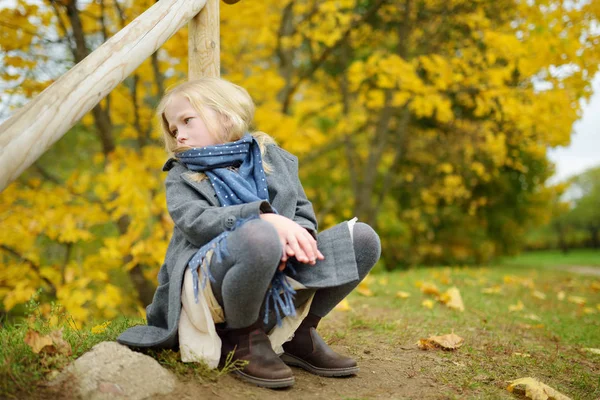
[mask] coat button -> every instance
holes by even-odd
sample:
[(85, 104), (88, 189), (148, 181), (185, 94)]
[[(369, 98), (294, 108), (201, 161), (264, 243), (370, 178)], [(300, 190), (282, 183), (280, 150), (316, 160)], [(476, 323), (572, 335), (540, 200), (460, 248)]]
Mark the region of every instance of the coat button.
[(236, 221), (236, 217), (231, 215), (227, 216), (225, 221), (225, 225), (227, 229), (232, 229), (235, 225)]

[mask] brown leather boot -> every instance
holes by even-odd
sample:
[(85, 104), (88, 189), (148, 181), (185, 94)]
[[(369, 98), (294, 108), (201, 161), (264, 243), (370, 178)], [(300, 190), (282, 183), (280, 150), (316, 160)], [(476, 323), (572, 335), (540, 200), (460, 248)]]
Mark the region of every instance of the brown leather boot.
[(359, 370), (356, 361), (350, 358), (338, 354), (331, 349), (323, 340), (316, 331), (317, 326), (321, 318), (313, 314), (309, 313), (296, 331), (292, 340), (283, 345), (284, 353), (280, 357), (286, 364), (300, 367), (314, 374), (329, 377), (344, 376), (356, 374)]
[(241, 369), (233, 371), (237, 376), (246, 381), (262, 387), (271, 388), (285, 388), (293, 385), (295, 381), (292, 371), (277, 355), (273, 350), (268, 337), (262, 328), (261, 324), (258, 322), (248, 327), (237, 329), (226, 329), (217, 325), (217, 331), (222, 340), (222, 345), (220, 367), (224, 367), (227, 356), (232, 351), (234, 351), (232, 360), (243, 360), (248, 361), (247, 365)]

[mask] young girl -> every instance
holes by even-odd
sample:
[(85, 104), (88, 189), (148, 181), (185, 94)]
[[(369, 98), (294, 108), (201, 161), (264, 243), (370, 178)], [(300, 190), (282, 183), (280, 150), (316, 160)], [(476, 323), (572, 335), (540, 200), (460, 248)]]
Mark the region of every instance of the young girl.
[(182, 84), (167, 92), (157, 109), (168, 151), (173, 157), (165, 163), (167, 207), (175, 225), (164, 263), (158, 274), (158, 286), (152, 303), (146, 308), (148, 325), (130, 328), (118, 338), (119, 343), (138, 348), (180, 348), (183, 361), (205, 360), (214, 368), (219, 360), (222, 366), (228, 354), (233, 351), (233, 360), (246, 361), (244, 368), (234, 372), (243, 379), (261, 386), (274, 388), (291, 386), (295, 381), (289, 365), (298, 366), (321, 376), (340, 376), (357, 374), (359, 368), (353, 359), (335, 353), (316, 332), (319, 321), (353, 290), (368, 273), (380, 256), (380, 241), (373, 229), (362, 222), (346, 221), (318, 234), (316, 217), (299, 180), (297, 158), (276, 145), (271, 137), (261, 132), (250, 132), (254, 114), (254, 105), (246, 90), (223, 79), (204, 78)]

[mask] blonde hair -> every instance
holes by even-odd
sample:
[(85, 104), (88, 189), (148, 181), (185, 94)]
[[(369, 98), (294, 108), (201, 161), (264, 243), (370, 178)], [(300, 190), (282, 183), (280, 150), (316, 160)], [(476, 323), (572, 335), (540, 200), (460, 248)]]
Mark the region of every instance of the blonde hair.
[[(274, 144), (275, 140), (265, 132), (251, 130), (255, 111), (255, 106), (248, 92), (243, 88), (221, 78), (211, 77), (205, 77), (179, 84), (167, 90), (157, 107), (156, 113), (160, 128), (162, 132), (166, 150), (170, 157), (189, 149), (189, 146), (180, 146), (170, 130), (165, 114), (165, 109), (174, 96), (182, 96), (188, 100), (204, 122), (209, 132), (218, 143), (225, 143), (239, 140), (248, 132), (256, 138), (263, 156), (263, 166), (266, 173), (271, 173), (271, 166), (264, 161), (264, 156), (267, 144)], [(207, 117), (206, 108), (213, 110), (217, 115), (216, 120)], [(205, 175), (201, 173), (195, 173), (193, 177), (197, 180), (205, 179)]]

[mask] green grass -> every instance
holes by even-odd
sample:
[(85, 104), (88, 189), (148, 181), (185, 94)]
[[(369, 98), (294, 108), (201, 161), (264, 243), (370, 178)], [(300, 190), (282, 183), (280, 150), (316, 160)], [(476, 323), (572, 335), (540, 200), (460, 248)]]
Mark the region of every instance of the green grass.
[[(426, 376), (437, 384), (431, 390), (441, 398), (479, 399), (516, 398), (506, 391), (507, 381), (530, 376), (535, 377), (573, 399), (600, 399), (600, 356), (584, 350), (588, 348), (600, 348), (600, 277), (580, 275), (554, 267), (556, 258), (545, 253), (536, 253), (509, 260), (496, 267), (441, 267), (372, 274), (368, 286), (374, 295), (367, 297), (355, 292), (349, 296), (350, 312), (335, 311), (341, 325), (327, 325), (336, 318), (325, 319), (322, 333), (329, 342), (343, 345), (357, 355), (364, 355), (372, 361), (380, 357), (396, 360), (399, 373), (408, 378)], [(69, 321), (68, 315), (60, 315), (66, 339), (74, 349), (71, 357), (34, 354), (23, 340), (28, 329), (33, 328), (45, 334), (54, 329), (46, 319), (36, 313), (36, 303), (32, 302), (31, 320), (20, 323), (5, 323), (0, 330), (0, 398), (23, 398), (40, 389), (36, 385), (99, 342), (113, 340), (129, 326), (144, 322), (140, 319), (120, 318), (112, 321), (103, 332), (93, 334), (91, 328), (77, 329)], [(228, 371), (211, 371), (202, 364), (183, 364), (177, 351), (148, 352), (163, 365), (181, 377), (211, 382)], [(430, 356), (416, 350), (415, 344), (419, 339), (453, 332), (465, 339), (464, 347), (452, 352), (432, 351)], [(449, 309), (432, 295), (422, 293), (418, 286), (425, 281), (434, 284), (443, 292), (454, 285), (459, 289), (465, 306), (465, 312)], [(596, 255), (574, 251), (564, 265), (590, 265)], [(398, 291), (408, 292), (411, 297), (404, 299), (395, 297)], [(432, 310), (423, 306), (423, 301), (428, 299), (434, 302)], [(520, 302), (524, 305), (521, 310), (509, 311)]]
[[(105, 321), (95, 326), (91, 324), (84, 328), (79, 328), (72, 320), (69, 315), (61, 312), (59, 307), (54, 306), (49, 317), (41, 316), (39, 305), (34, 297), (27, 306), (29, 317), (19, 322), (0, 322), (0, 398), (36, 398), (36, 392), (43, 389), (39, 385), (52, 378), (64, 367), (100, 342), (115, 341), (118, 336), (129, 327), (145, 323), (145, 319), (121, 317), (111, 321)], [(241, 366), (239, 363), (228, 361), (222, 369), (211, 370), (205, 363), (182, 363), (179, 352), (168, 350), (153, 351), (149, 350), (147, 354), (153, 357), (162, 365), (183, 379), (197, 379), (204, 382), (213, 381), (232, 370)], [(62, 328), (62, 338), (71, 345), (72, 354), (68, 356), (61, 354), (34, 353), (29, 345), (25, 343), (25, 337), (28, 331), (35, 331), (45, 335)]]
[(550, 250), (526, 252), (514, 257), (508, 257), (499, 261), (499, 264), (505, 266), (524, 266), (536, 268), (572, 266), (600, 266), (600, 250), (584, 249), (575, 249), (565, 253), (558, 250)]
[[(347, 317), (352, 331), (347, 335), (357, 337), (357, 343), (367, 346), (373, 341), (373, 333), (381, 335), (381, 340), (394, 348), (399, 345), (411, 347), (421, 338), (454, 332), (466, 340), (464, 346), (456, 352), (441, 352), (441, 357), (448, 358), (449, 365), (434, 372), (432, 379), (449, 388), (447, 398), (501, 398), (509, 393), (505, 390), (508, 381), (529, 376), (535, 377), (574, 399), (596, 399), (600, 397), (600, 356), (583, 350), (587, 348), (600, 348), (600, 277), (592, 278), (552, 268), (512, 266), (480, 268), (427, 268), (374, 275), (369, 287), (374, 294), (369, 298), (354, 292), (349, 299), (352, 308)], [(443, 292), (454, 285), (459, 289), (465, 306), (465, 312), (454, 311), (436, 300), (436, 296), (423, 294), (418, 287), (422, 281), (433, 283)], [(398, 291), (408, 292), (412, 295), (406, 299), (395, 298)], [(429, 298), (436, 302), (431, 310), (421, 304)], [(522, 310), (508, 311), (520, 301), (524, 305)], [(489, 287), (500, 292), (488, 294), (482, 292)], [(452, 368), (452, 362), (465, 367)]]

